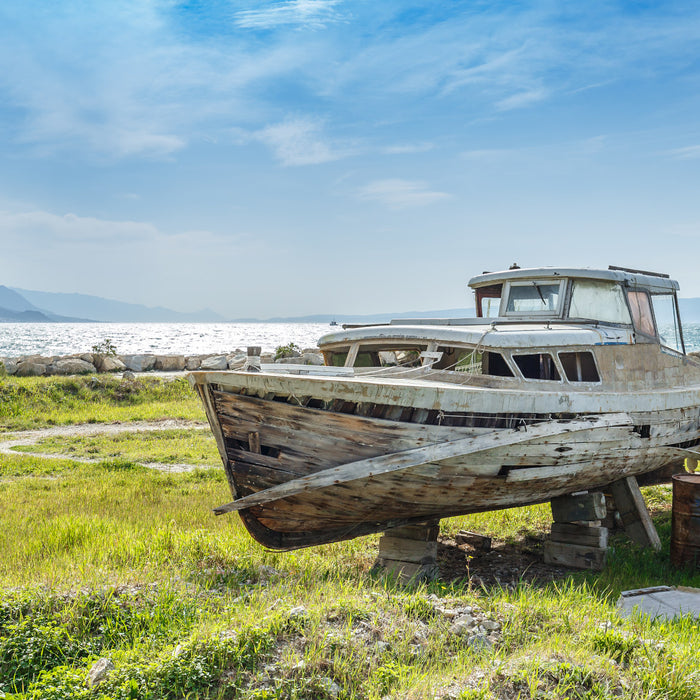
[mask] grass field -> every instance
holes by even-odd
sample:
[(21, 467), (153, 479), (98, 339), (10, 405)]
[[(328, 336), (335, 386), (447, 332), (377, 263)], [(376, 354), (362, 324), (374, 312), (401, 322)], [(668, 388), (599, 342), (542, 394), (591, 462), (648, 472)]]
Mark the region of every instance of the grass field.
[[(231, 499), (218, 461), (212, 437), (196, 427), (111, 435), (50, 437), (23, 450), (52, 453), (50, 458), (16, 452), (0, 455), (0, 695), (18, 699), (299, 698), (700, 698), (700, 630), (697, 621), (654, 622), (644, 618), (621, 619), (614, 606), (621, 590), (659, 584), (700, 586), (700, 573), (673, 570), (669, 564), (670, 492), (666, 486), (645, 490), (664, 546), (660, 554), (640, 550), (621, 535), (613, 537), (607, 569), (600, 574), (574, 573), (539, 586), (523, 576), (513, 585), (486, 589), (465, 577), (407, 589), (370, 573), (377, 547), (377, 536), (289, 553), (267, 552), (249, 537), (236, 516), (214, 517), (210, 509)], [(0, 425), (4, 431), (83, 422), (157, 420), (175, 417), (202, 422), (204, 414), (184, 381), (137, 380), (122, 388), (119, 379), (4, 380), (0, 387)], [(537, 547), (551, 520), (547, 505), (444, 520), (440, 526), (445, 537), (463, 528), (494, 536), (496, 559), (506, 548)], [(109, 658), (115, 669), (94, 689), (87, 685), (88, 672), (98, 658)], [(468, 610), (485, 632), (475, 637), (455, 629), (455, 618)], [(191, 471), (166, 471), (173, 463), (192, 463)], [(166, 470), (147, 469), (141, 462), (162, 463)]]

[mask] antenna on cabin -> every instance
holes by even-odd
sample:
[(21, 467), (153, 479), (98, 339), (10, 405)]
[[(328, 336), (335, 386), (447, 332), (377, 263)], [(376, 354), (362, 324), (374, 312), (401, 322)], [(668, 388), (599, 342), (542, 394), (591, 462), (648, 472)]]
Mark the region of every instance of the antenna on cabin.
[(519, 265), (518, 264), (514, 262), (508, 269), (510, 270), (514, 270), (521, 269)]
[(670, 279), (670, 276), (667, 274), (635, 269), (610, 265), (609, 264), (608, 270), (619, 271), (658, 277), (666, 279)]

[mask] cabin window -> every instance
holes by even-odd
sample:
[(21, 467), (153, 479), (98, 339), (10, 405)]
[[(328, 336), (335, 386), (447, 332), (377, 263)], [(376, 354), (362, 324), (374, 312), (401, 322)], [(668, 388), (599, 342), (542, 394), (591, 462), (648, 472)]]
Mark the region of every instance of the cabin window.
[(529, 281), (525, 282), (510, 283), (505, 314), (553, 314), (558, 311), (561, 297), (562, 282)]
[(558, 354), (567, 379), (571, 382), (599, 382), (600, 379), (592, 352), (584, 351), (586, 352), (562, 352)]
[(655, 336), (656, 334), (649, 296), (646, 291), (628, 291), (627, 295), (632, 316), (634, 327), (636, 331), (649, 336)]
[[(382, 350), (378, 349), (366, 350), (361, 348), (358, 352), (354, 362), (352, 366), (357, 368), (370, 367), (388, 367), (392, 366), (417, 367), (421, 365), (420, 349), (412, 348), (405, 348), (393, 350)], [(330, 352), (330, 363), (332, 366), (341, 367), (345, 366), (348, 354), (348, 350)]]
[(529, 379), (550, 380), (560, 380), (560, 376), (553, 358), (549, 353), (530, 354), (514, 355), (513, 358), (516, 364), (525, 378)]
[(678, 317), (674, 294), (652, 294), (651, 298), (654, 315), (657, 324), (659, 337), (661, 344), (678, 352), (684, 352), (684, 348), (680, 321)]
[(506, 361), (500, 353), (491, 351), (477, 352), (475, 348), (468, 349), (463, 347), (440, 346), (438, 350), (442, 355), (439, 361), (433, 365), (433, 369), (448, 370), (471, 374), (511, 377), (515, 376)]
[(514, 375), (505, 359), (500, 353), (494, 352), (484, 352), (483, 368), (484, 366), (483, 373), (492, 376), (513, 377)]
[(573, 284), (569, 313), (569, 317), (573, 318), (590, 319), (605, 322), (627, 324), (631, 323), (630, 313), (626, 304), (622, 287), (618, 284), (613, 282), (582, 280), (576, 280)]
[(476, 305), (477, 317), (498, 317), (501, 302), (502, 290), (503, 284), (499, 284), (476, 288)]

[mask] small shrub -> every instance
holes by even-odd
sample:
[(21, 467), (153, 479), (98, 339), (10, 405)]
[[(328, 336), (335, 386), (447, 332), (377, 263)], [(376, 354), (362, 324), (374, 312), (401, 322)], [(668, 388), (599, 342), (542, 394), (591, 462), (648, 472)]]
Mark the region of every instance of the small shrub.
[(116, 347), (109, 338), (105, 338), (104, 340), (97, 344), (93, 345), (91, 349), (93, 353), (103, 356), (116, 356), (117, 352)]
[(286, 345), (278, 346), (276, 349), (274, 359), (276, 360), (284, 358), (293, 357), (299, 357), (301, 354), (301, 348), (293, 342), (291, 342)]

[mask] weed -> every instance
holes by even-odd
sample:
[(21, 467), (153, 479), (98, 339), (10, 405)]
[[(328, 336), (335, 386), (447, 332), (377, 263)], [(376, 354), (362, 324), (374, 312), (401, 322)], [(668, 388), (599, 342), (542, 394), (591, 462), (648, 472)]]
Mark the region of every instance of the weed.
[(298, 357), (301, 353), (301, 348), (293, 342), (291, 342), (286, 345), (278, 346), (276, 349), (274, 357), (275, 360), (291, 357)]

